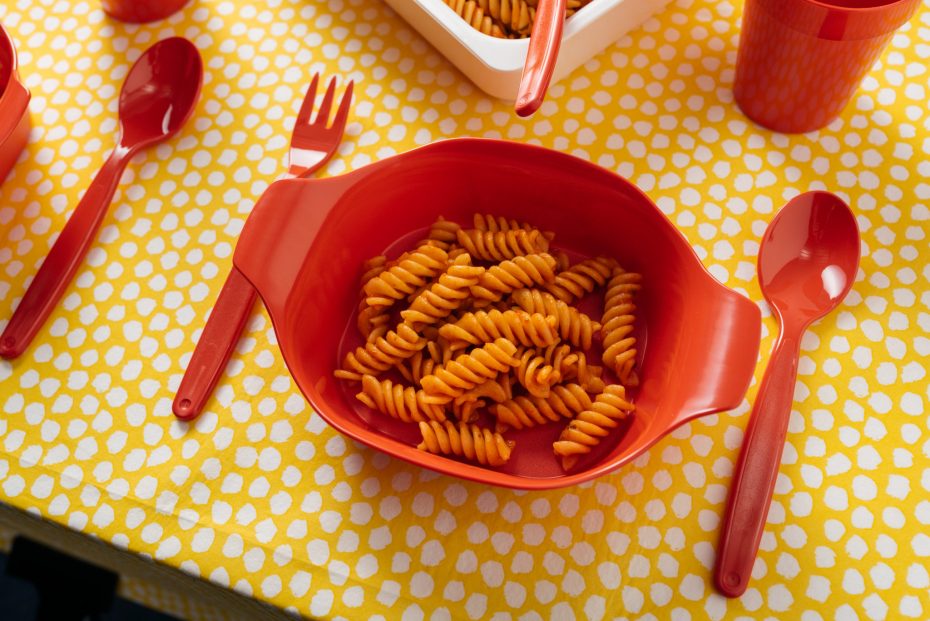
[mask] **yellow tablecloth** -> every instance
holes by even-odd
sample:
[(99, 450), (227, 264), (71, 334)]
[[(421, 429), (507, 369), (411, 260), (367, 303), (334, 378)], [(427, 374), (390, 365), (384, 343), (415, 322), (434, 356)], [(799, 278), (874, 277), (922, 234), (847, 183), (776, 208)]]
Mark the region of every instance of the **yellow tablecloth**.
[[(0, 363), (0, 500), (309, 617), (412, 619), (568, 619), (635, 618), (926, 619), (930, 613), (930, 466), (927, 362), (930, 351), (930, 110), (930, 10), (902, 29), (841, 119), (819, 133), (788, 137), (755, 128), (733, 105), (731, 91), (741, 8), (730, 1), (680, 0), (554, 87), (540, 113), (525, 122), (479, 92), (379, 0), (198, 0), (167, 21), (137, 27), (108, 21), (92, 0), (18, 0), (0, 5), (0, 19), (17, 41), (35, 127), (27, 152), (0, 192), (0, 316), (6, 317), (114, 141), (116, 96), (129, 64), (152, 42), (171, 35), (186, 35), (202, 50), (206, 71), (202, 102), (182, 136), (138, 156), (130, 166), (95, 246), (59, 308), (21, 360)], [(488, 488), (432, 474), (346, 441), (309, 410), (283, 365), (267, 315), (257, 312), (207, 412), (191, 426), (174, 421), (169, 405), (188, 357), (227, 272), (238, 233), (255, 199), (283, 167), (290, 130), (309, 77), (314, 71), (356, 80), (359, 88), (345, 143), (324, 174), (336, 174), (437, 139), (466, 135), (510, 138), (567, 151), (625, 175), (644, 189), (682, 230), (715, 276), (764, 305), (754, 276), (758, 239), (780, 204), (801, 191), (825, 187), (849, 199), (861, 226), (863, 258), (855, 287), (840, 309), (806, 334), (784, 462), (750, 590), (735, 602), (715, 594), (710, 577), (719, 523), (755, 383), (741, 408), (686, 425), (627, 468), (578, 488), (535, 494)], [(766, 312), (761, 361), (767, 361), (776, 323)]]

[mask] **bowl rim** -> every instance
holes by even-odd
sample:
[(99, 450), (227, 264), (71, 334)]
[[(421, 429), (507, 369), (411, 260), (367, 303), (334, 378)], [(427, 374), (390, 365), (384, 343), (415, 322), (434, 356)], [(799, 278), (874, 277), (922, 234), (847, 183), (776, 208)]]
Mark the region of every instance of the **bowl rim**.
[[(478, 465), (420, 451), (415, 447), (387, 437), (358, 425), (359, 431), (343, 422), (346, 417), (329, 413), (303, 385), (293, 371), (286, 337), (278, 340), (285, 363), (300, 391), (316, 413), (328, 424), (347, 437), (379, 451), (417, 466), (450, 476), (499, 487), (526, 490), (544, 490), (579, 485), (614, 471), (634, 460), (658, 442), (686, 423), (700, 417), (738, 407), (752, 379), (751, 372), (737, 402), (722, 403), (681, 414), (665, 431), (637, 444), (630, 452), (608, 459), (580, 472), (542, 478), (535, 478), (503, 472)], [(441, 154), (445, 151), (462, 157), (461, 148), (469, 149), (486, 147), (539, 154), (547, 158), (566, 159), (596, 175), (623, 185), (647, 204), (670, 232), (674, 243), (685, 249), (685, 260), (694, 262), (697, 276), (705, 280), (721, 296), (736, 296), (753, 309), (757, 324), (761, 325), (760, 311), (752, 300), (721, 283), (710, 273), (684, 235), (646, 194), (631, 181), (614, 172), (589, 161), (570, 154), (536, 145), (499, 139), (462, 137), (441, 140), (390, 156), (346, 173), (336, 178), (287, 180), (278, 182), (270, 187), (282, 184), (331, 184), (340, 178), (345, 187), (354, 187), (354, 179), (384, 174), (383, 170), (406, 160)], [(283, 314), (269, 312), (276, 334), (287, 326)], [(264, 302), (268, 303), (260, 287), (256, 287)]]
[[(18, 59), (14, 41), (2, 24), (0, 24), (0, 54), (10, 63), (6, 70), (7, 76), (0, 76), (0, 148), (8, 147), (8, 139), (14, 135), (19, 135), (16, 129), (22, 127), (25, 119), (28, 115), (28, 106), (31, 96), (29, 91), (20, 81), (18, 73)], [(0, 171), (0, 183), (2, 183), (6, 171)]]
[(0, 74), (0, 103), (1, 105), (10, 84), (14, 81), (17, 69), (17, 54), (15, 46), (11, 37), (1, 22), (0, 25), (0, 60), (10, 63), (6, 70), (6, 75)]

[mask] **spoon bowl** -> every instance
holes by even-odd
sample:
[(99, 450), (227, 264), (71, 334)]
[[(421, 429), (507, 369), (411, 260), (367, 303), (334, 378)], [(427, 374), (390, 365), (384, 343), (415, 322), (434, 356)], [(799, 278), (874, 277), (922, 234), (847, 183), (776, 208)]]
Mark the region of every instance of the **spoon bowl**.
[(746, 590), (762, 535), (778, 472), (792, 406), (801, 340), (807, 325), (835, 309), (851, 288), (858, 270), (860, 239), (855, 217), (843, 200), (827, 192), (807, 192), (789, 201), (774, 218), (762, 238), (758, 261), (761, 289), (780, 324), (781, 330), (752, 409), (734, 475), (723, 525), (714, 575), (718, 590), (730, 597), (740, 597)]
[(124, 82), (119, 99), (119, 116), (122, 135), (121, 143), (138, 149), (164, 140), (176, 134), (189, 118), (197, 102), (201, 85), (202, 61), (196, 47), (186, 39), (176, 37), (163, 40), (146, 51), (132, 67)]
[(847, 294), (855, 278), (859, 259), (859, 236), (856, 221), (848, 206), (833, 194), (826, 192), (807, 192), (789, 201), (773, 220), (762, 239), (759, 255), (758, 266), (761, 289), (767, 301), (784, 324), (789, 320), (802, 322), (803, 327), (832, 311)]

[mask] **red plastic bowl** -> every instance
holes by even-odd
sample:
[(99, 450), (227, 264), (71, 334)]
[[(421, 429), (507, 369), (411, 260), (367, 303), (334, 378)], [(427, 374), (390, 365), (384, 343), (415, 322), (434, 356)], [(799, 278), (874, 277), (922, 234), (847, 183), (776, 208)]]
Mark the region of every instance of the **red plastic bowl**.
[[(517, 143), (477, 139), (457, 139), (436, 143), (371, 165), (340, 177), (320, 180), (291, 180), (274, 183), (263, 195), (246, 223), (233, 262), (258, 289), (269, 311), (286, 362), (304, 396), (329, 424), (353, 439), (407, 461), (443, 473), (485, 483), (523, 489), (546, 489), (580, 483), (621, 467), (688, 419), (738, 407), (751, 380), (760, 342), (760, 312), (753, 302), (718, 283), (704, 268), (686, 240), (644, 193), (622, 178), (585, 161), (554, 151)], [(493, 470), (417, 450), (418, 429), (370, 411), (352, 397), (358, 389), (332, 377), (346, 349), (358, 343), (354, 319), (362, 261), (393, 246), (415, 243), (439, 215), (467, 224), (476, 210), (524, 220), (556, 233), (556, 245), (584, 255), (609, 255), (643, 275), (644, 288), (638, 298), (640, 388), (635, 395), (636, 414), (571, 472), (563, 473), (550, 447), (561, 425), (506, 434), (518, 443), (507, 466)]]
[(0, 24), (0, 182), (1, 184), (26, 144), (31, 127), (28, 111), (29, 92), (18, 79), (16, 52), (12, 40)]

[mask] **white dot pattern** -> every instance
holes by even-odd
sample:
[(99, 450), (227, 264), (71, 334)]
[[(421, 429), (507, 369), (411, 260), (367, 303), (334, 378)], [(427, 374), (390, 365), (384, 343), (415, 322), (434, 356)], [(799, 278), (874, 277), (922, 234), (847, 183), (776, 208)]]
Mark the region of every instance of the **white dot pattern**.
[[(774, 135), (751, 124), (734, 105), (731, 92), (741, 9), (730, 1), (680, 0), (557, 84), (535, 117), (519, 120), (507, 104), (486, 98), (379, 0), (199, 0), (165, 21), (139, 26), (109, 21), (95, 3), (82, 0), (11, 0), (0, 6), (0, 18), (17, 42), (35, 126), (27, 149), (0, 191), (0, 316), (6, 318), (115, 139), (117, 93), (130, 64), (153, 42), (175, 34), (190, 38), (205, 57), (202, 103), (180, 137), (141, 154), (129, 165), (98, 240), (55, 313), (22, 359), (0, 366), (0, 499), (245, 594), (315, 618), (452, 619), (690, 618), (919, 619), (929, 615), (930, 471), (927, 447), (930, 339), (930, 142), (927, 138), (930, 43), (930, 11), (924, 10), (897, 34), (840, 119), (821, 131), (799, 136)], [(283, 168), (289, 134), (308, 78), (316, 71), (357, 81), (356, 99), (344, 142), (323, 175), (334, 175), (434, 140), (469, 135), (525, 141), (568, 152), (622, 174), (644, 189), (686, 236), (714, 276), (759, 302), (764, 314), (762, 359), (766, 361), (777, 328), (754, 280), (758, 240), (777, 208), (793, 195), (812, 189), (831, 189), (850, 201), (861, 229), (863, 258), (854, 289), (837, 312), (812, 327), (805, 337), (784, 459), (750, 588), (738, 601), (718, 596), (710, 579), (721, 515), (750, 404), (685, 425), (626, 468), (578, 488), (535, 493), (490, 489), (427, 472), (346, 441), (309, 410), (283, 364), (267, 314), (256, 312), (204, 415), (190, 425), (173, 420), (169, 403), (227, 271), (236, 239), (256, 198)]]

